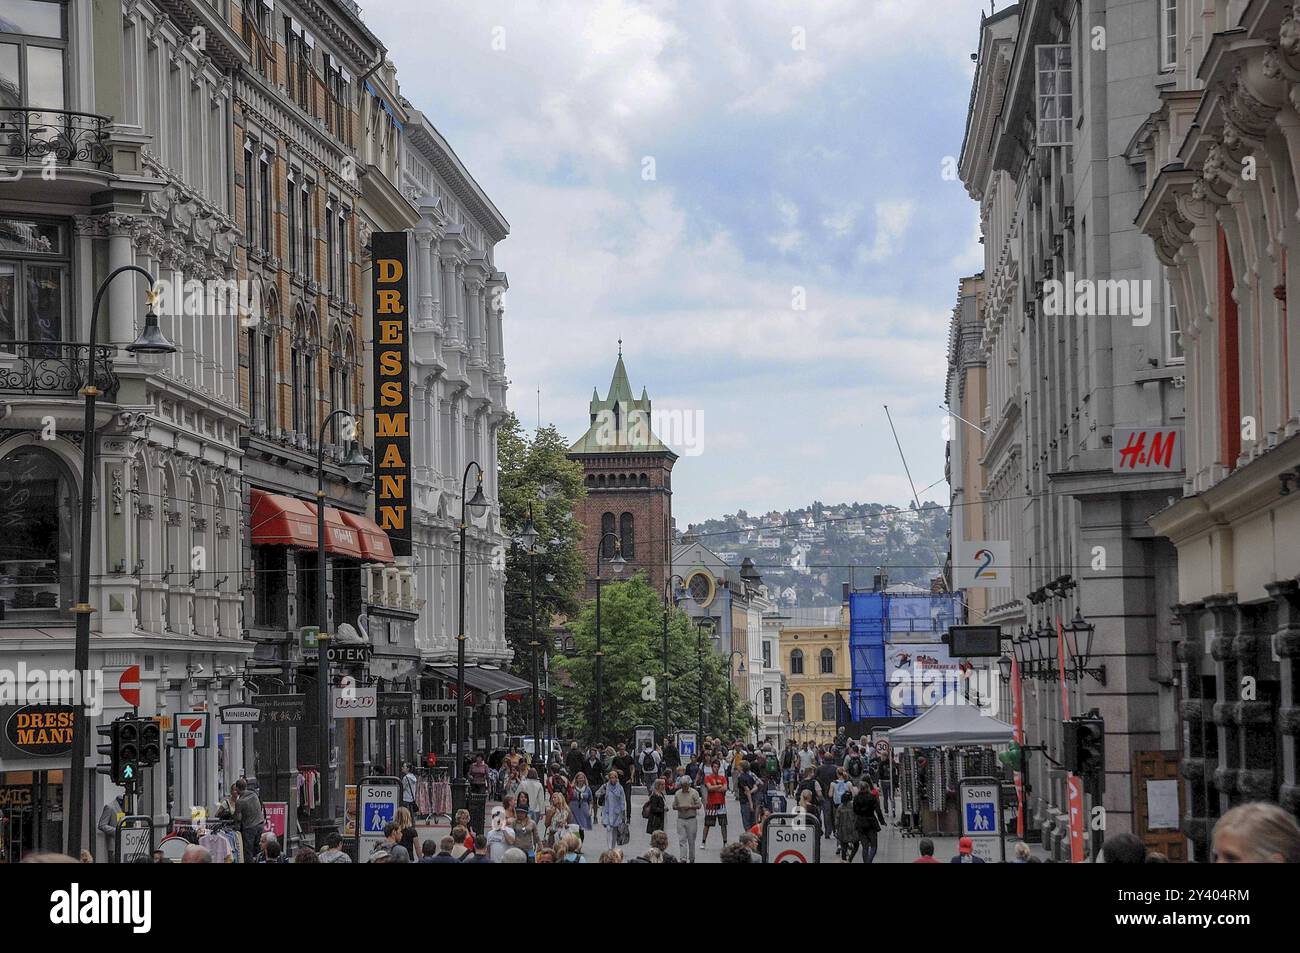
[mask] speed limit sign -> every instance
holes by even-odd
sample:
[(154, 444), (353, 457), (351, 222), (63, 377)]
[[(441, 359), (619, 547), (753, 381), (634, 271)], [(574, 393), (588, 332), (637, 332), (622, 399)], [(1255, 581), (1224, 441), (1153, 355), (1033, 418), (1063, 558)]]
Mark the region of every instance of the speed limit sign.
[(887, 739), (881, 738), (875, 742), (875, 749), (878, 755), (882, 757), (886, 757), (890, 754), (891, 748), (889, 741)]

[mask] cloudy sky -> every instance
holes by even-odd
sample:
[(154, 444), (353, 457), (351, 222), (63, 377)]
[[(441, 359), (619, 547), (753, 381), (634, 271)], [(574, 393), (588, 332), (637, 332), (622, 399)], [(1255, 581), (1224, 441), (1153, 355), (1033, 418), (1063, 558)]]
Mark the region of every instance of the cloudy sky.
[[(881, 405), (890, 405), (918, 489), (943, 477), (942, 401), (948, 324), (959, 278), (982, 267), (975, 206), (959, 183), (941, 178), (943, 159), (959, 153), (983, 0), (368, 0), (363, 16), (389, 47), (404, 95), (436, 124), (512, 225), (496, 261), (509, 274), (505, 337), (511, 406), (530, 428), (540, 416), (575, 439), (585, 430), (592, 385), (606, 393), (621, 336), (633, 388), (645, 387), (674, 432), (661, 434), (683, 454), (673, 473), (676, 524), (726, 513), (855, 500), (903, 504), (911, 495)], [(947, 499), (942, 482), (923, 496)]]

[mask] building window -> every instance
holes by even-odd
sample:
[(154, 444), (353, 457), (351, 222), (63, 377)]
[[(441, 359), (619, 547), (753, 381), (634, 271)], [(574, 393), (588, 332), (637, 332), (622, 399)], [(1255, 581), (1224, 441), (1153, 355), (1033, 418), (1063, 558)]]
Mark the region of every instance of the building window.
[(622, 555), (627, 559), (633, 558), (635, 554), (634, 515), (625, 511), (620, 518), (620, 539)]
[(250, 420), (255, 423), (260, 420), (259, 411), (262, 403), (258, 392), (261, 380), (259, 372), (259, 342), (260, 336), (255, 328), (250, 328), (248, 332), (249, 366), (249, 410)]
[(347, 303), (350, 297), (349, 292), (348, 257), (348, 237), (347, 222), (350, 212), (346, 209), (340, 207), (337, 220), (337, 248), (338, 266), (337, 289), (336, 294), (341, 302)]
[(773, 715), (773, 693), (771, 688), (765, 688), (763, 691), (763, 715)]
[(296, 193), (294, 169), (290, 168), (287, 178), (287, 238), (289, 267), (291, 272), (296, 272), (298, 267), (299, 252), (298, 221), (298, 204), (295, 200)]
[(25, 219), (0, 218), (0, 347), (16, 341), (61, 342), (66, 321), (69, 265), (65, 227), (57, 223)]
[(264, 379), (263, 388), (264, 399), (263, 403), (264, 421), (268, 433), (273, 433), (276, 423), (275, 396), (275, 340), (273, 334), (268, 333), (262, 336), (263, 359), (262, 370)]
[(834, 656), (832, 650), (828, 649), (824, 649), (820, 651), (819, 660), (819, 670), (821, 674), (834, 674)]
[(609, 559), (613, 557), (615, 550), (615, 536), (617, 532), (616, 518), (613, 513), (607, 512), (602, 515), (601, 522), (602, 540), (600, 546), (603, 559)]
[(260, 246), (265, 251), (271, 251), (271, 224), (273, 197), (273, 190), (271, 182), (271, 163), (269, 154), (265, 149), (261, 152), (259, 167), (260, 233)]
[(254, 235), (255, 208), (255, 182), (253, 168), (253, 144), (246, 140), (244, 152), (244, 166), (243, 170), (244, 186), (245, 239), (247, 247), (251, 249), (255, 246)]
[(1040, 45), (1035, 48), (1037, 69), (1037, 112), (1038, 146), (1069, 145), (1072, 141), (1073, 112), (1072, 107), (1072, 59), (1071, 48), (1066, 44), (1054, 45)]
[(771, 642), (765, 640), (762, 644), (762, 663), (764, 668), (768, 669), (772, 668), (771, 657)]
[(79, 502), (71, 473), (58, 457), (43, 448), (27, 446), (11, 451), (0, 464), (0, 621), (7, 623), (72, 616), (74, 553)]
[(1185, 356), (1177, 307), (1170, 284), (1166, 278), (1164, 285), (1164, 324), (1166, 340), (1166, 363), (1171, 364), (1182, 364), (1185, 360)]
[(334, 202), (333, 196), (326, 199), (325, 210), (326, 258), (326, 290), (331, 295), (336, 294), (336, 272), (335, 249), (336, 236), (335, 231)]
[(1162, 72), (1173, 71), (1177, 66), (1178, 61), (1177, 14), (1178, 0), (1159, 0), (1160, 8), (1159, 12), (1160, 68)]
[(318, 553), (309, 551), (297, 551), (297, 590), (296, 594), (297, 614), (297, 624), (301, 626), (317, 624), (318, 588), (317, 570)]
[(336, 557), (333, 561), (333, 609), (335, 626), (345, 622), (355, 627), (359, 625), (359, 617), (363, 612), (361, 578), (362, 574), (361, 563), (350, 559)]
[(835, 697), (833, 693), (828, 692), (821, 695), (821, 720), (828, 724), (836, 724)]
[(45, 107), (55, 110), (65, 109), (65, 44), (66, 30), (63, 3), (43, 0), (5, 0), (0, 6), (0, 122), (4, 131), (18, 131), (19, 140), (26, 123), (42, 123), (41, 117), (15, 116), (8, 110), (25, 107)]
[(309, 281), (313, 279), (313, 260), (311, 243), (313, 236), (313, 224), (311, 212), (311, 193), (314, 186), (312, 182), (305, 180), (300, 197), (302, 238), (302, 272), (305, 279)]
[(790, 654), (790, 671), (792, 675), (803, 675), (803, 654), (801, 650), (795, 649)]
[(254, 627), (270, 629), (288, 629), (287, 549), (279, 546), (252, 546), (252, 558), (255, 575)]
[(791, 696), (791, 719), (795, 722), (804, 722), (806, 714), (805, 701), (802, 693), (796, 693)]

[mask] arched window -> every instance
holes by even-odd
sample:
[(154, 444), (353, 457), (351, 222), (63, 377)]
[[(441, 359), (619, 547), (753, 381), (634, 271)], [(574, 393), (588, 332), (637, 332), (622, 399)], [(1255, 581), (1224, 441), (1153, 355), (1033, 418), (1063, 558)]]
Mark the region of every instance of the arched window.
[(248, 329), (249, 375), (249, 410), (250, 420), (254, 422), (260, 422), (263, 400), (260, 394), (262, 380), (260, 370), (261, 361), (260, 354), (260, 333), (255, 325)]
[(291, 376), (292, 430), (301, 434), (309, 432), (310, 428), (307, 422), (309, 402), (306, 387), (310, 378), (309, 333), (306, 318), (301, 306), (296, 309), (292, 331)]
[(624, 558), (629, 559), (633, 558), (635, 554), (634, 523), (633, 513), (623, 512), (620, 518), (620, 536), (621, 552)]
[(820, 651), (820, 665), (819, 670), (821, 674), (833, 674), (834, 670), (834, 654), (828, 647)]
[(275, 393), (276, 359), (276, 329), (263, 321), (263, 333), (260, 339), (260, 344), (262, 351), (262, 367), (263, 422), (269, 434), (273, 434), (277, 425)]
[(303, 377), (302, 381), (304, 408), (304, 428), (309, 446), (314, 447), (318, 436), (319, 418), (319, 400), (317, 386), (318, 374), (317, 365), (320, 349), (320, 338), (319, 325), (315, 311), (308, 313), (306, 329), (306, 346), (301, 355), (303, 366)]
[(9, 452), (0, 463), (0, 574), (0, 597), (3, 601), (7, 621), (69, 616), (73, 605), (74, 549), (78, 526), (79, 497), (70, 471), (60, 458), (44, 448), (24, 445)]
[(822, 695), (821, 700), (821, 720), (829, 724), (833, 724), (836, 722), (835, 697), (833, 693), (827, 692)]
[(803, 665), (804, 658), (801, 649), (793, 649), (790, 654), (790, 673), (793, 675), (802, 675), (804, 670)]
[(791, 706), (791, 719), (796, 722), (804, 722), (806, 713), (804, 696), (800, 693), (796, 693), (791, 696), (790, 704)]
[(644, 473), (640, 474), (639, 485), (642, 487), (649, 487), (648, 475)]
[(602, 558), (607, 559), (612, 558), (614, 554), (614, 539), (608, 534), (617, 534), (616, 516), (611, 512), (607, 512), (602, 515), (601, 527), (602, 537), (601, 548)]
[[(329, 371), (328, 386), (329, 412), (339, 409), (342, 405), (346, 375), (343, 367), (344, 363), (342, 337), (338, 324), (336, 324), (331, 335), (329, 354)], [(330, 423), (330, 441), (336, 445), (340, 443), (340, 418), (334, 418)]]

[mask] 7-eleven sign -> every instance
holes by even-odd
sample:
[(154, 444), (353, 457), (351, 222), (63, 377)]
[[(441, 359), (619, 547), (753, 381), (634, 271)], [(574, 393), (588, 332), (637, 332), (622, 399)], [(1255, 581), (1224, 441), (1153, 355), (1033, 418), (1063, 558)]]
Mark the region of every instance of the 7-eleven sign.
[(185, 712), (177, 714), (173, 722), (175, 733), (175, 746), (179, 748), (188, 748), (193, 749), (209, 747), (209, 724), (210, 712)]

